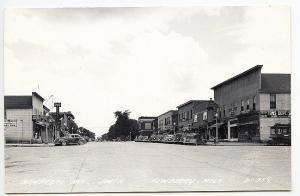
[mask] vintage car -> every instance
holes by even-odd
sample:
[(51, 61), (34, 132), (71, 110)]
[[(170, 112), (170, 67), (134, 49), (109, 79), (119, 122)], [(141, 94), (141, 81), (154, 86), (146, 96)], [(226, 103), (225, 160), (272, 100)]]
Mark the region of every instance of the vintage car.
[(144, 136), (140, 135), (136, 137), (135, 141), (138, 142), (148, 142), (149, 141), (148, 136)]
[(191, 134), (187, 134), (183, 136), (183, 138), (182, 143), (185, 144), (201, 145), (206, 143), (206, 141), (202, 136), (202, 135), (194, 133), (189, 133)]
[(175, 133), (174, 139), (174, 143), (178, 144), (182, 144), (183, 134), (181, 133), (177, 133), (176, 135)]
[(170, 134), (166, 134), (168, 135), (164, 135), (163, 140), (164, 143), (175, 143), (175, 136)]
[(163, 134), (159, 134), (158, 136), (157, 134), (157, 142), (162, 143), (164, 140), (164, 135)]
[(149, 142), (157, 142), (158, 140), (158, 135), (154, 134), (149, 137)]
[(85, 144), (86, 142), (86, 140), (78, 134), (67, 134), (66, 136), (55, 139), (54, 144), (56, 145), (60, 145), (64, 146), (72, 144), (81, 145)]

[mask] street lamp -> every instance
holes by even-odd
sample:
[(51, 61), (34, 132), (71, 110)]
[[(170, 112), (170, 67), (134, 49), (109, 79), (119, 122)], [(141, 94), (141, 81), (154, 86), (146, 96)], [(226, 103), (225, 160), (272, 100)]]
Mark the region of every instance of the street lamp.
[(219, 142), (218, 141), (218, 107), (215, 115), (216, 119), (216, 132), (215, 143)]
[(176, 134), (176, 126), (175, 128), (176, 124), (174, 121), (173, 125), (174, 135)]

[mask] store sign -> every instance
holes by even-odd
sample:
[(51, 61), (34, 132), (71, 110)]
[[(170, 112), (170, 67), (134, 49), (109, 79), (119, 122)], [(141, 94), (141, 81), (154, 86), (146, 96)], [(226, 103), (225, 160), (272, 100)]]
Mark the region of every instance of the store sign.
[(61, 103), (59, 102), (55, 102), (54, 105), (54, 107), (61, 107)]
[(286, 110), (275, 110), (273, 111), (260, 111), (260, 116), (263, 117), (270, 118), (285, 117), (290, 117), (290, 112)]
[(7, 120), (5, 121), (4, 122), (4, 127), (17, 127), (17, 120)]

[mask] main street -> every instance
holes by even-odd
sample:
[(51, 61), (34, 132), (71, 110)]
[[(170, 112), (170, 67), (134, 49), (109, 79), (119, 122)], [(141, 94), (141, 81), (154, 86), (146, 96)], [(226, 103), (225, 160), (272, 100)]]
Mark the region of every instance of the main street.
[(91, 142), (81, 146), (29, 147), (5, 147), (5, 185), (7, 193), (59, 193), (82, 192), (105, 192), (184, 191), (265, 190), (291, 190), (290, 147), (284, 146), (189, 146), (170, 144), (142, 143), (130, 142)]

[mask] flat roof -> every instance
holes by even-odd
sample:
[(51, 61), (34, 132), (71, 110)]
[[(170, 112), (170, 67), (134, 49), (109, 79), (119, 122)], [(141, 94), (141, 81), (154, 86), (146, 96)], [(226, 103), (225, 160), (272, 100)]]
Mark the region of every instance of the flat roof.
[(173, 112), (178, 112), (178, 110), (170, 110), (164, 113), (159, 115), (158, 117), (159, 117), (168, 113)]
[(177, 108), (181, 108), (182, 107), (190, 104), (196, 102), (202, 102), (211, 101), (209, 100), (190, 100), (178, 106), (177, 107)]
[(257, 65), (239, 74), (224, 81), (211, 88), (213, 90), (221, 86), (229, 83), (233, 81), (234, 80), (238, 79), (248, 74), (258, 70), (262, 68), (264, 66), (262, 65)]

